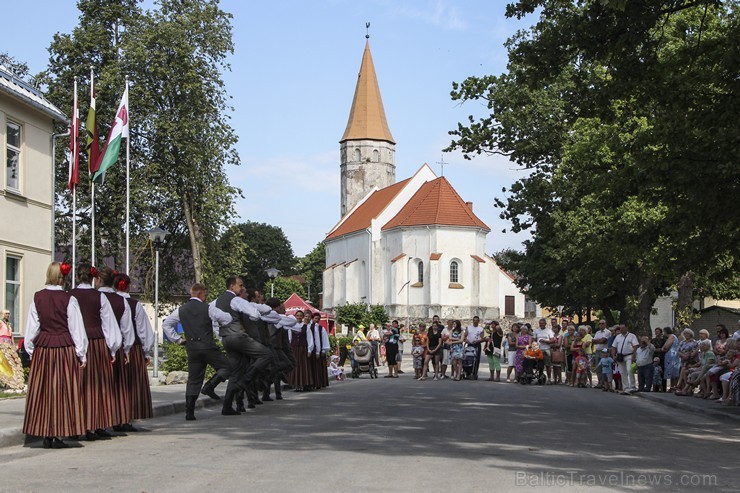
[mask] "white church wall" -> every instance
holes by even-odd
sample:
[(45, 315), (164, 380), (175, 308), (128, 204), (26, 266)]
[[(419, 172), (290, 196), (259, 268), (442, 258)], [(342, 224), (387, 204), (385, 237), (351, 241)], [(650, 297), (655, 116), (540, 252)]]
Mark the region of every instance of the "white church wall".
[(513, 296), (515, 301), (515, 312), (514, 316), (518, 318), (524, 318), (525, 298), (524, 294), (522, 294), (512, 280), (499, 268), (499, 300), (498, 305), (500, 308), (501, 316), (504, 316), (505, 312), (505, 300), (506, 296)]

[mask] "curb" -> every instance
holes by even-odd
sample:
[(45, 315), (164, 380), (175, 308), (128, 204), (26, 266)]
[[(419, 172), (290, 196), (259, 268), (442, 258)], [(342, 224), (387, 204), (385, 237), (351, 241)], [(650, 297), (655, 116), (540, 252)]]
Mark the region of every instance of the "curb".
[[(36, 442), (42, 439), (39, 437), (27, 437), (22, 432), (22, 426), (16, 427), (0, 429), (0, 448), (12, 447)], [(164, 403), (153, 406), (153, 418), (157, 418), (172, 415), (185, 413), (185, 403), (183, 394), (182, 399), (175, 402)], [(223, 401), (221, 400), (215, 400), (207, 398), (199, 398), (196, 404), (196, 410), (199, 409), (221, 406)]]
[(725, 412), (719, 409), (715, 409), (692, 406), (680, 401), (676, 401), (652, 397), (649, 393), (637, 392), (631, 395), (645, 399), (651, 402), (657, 403), (665, 406), (682, 410), (705, 416), (709, 416), (721, 419), (728, 419), (740, 422), (740, 414), (734, 414), (729, 412)]

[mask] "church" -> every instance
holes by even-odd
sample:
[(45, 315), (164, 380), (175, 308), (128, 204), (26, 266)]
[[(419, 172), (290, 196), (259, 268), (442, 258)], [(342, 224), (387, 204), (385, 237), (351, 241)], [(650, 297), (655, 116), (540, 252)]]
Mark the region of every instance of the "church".
[(326, 235), (326, 267), (323, 274), (323, 309), (330, 310), (348, 303), (383, 304), (392, 319), (420, 320), (438, 315), (444, 320), (450, 318), (469, 320), (476, 315), (483, 320), (525, 316), (525, 298), (511, 278), (486, 252), (486, 241), (491, 229), (475, 214), (472, 202), (465, 202), (445, 177), (438, 177), (426, 163), (410, 177), (397, 182), (395, 175), (395, 143), (386, 118), (368, 40), (364, 51), (348, 122), (340, 142), (341, 202), (340, 207), (341, 219)]

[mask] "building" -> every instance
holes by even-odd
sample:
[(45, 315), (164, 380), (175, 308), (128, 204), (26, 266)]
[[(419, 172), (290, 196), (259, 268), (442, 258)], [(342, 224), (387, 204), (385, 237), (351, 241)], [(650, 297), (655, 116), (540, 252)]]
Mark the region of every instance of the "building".
[(471, 319), (475, 314), (487, 320), (507, 316), (522, 318), (525, 314), (525, 298), (508, 275), (486, 253), (486, 241), (490, 228), (474, 214), (473, 203), (465, 202), (445, 177), (437, 177), (428, 165), (422, 165), (413, 176), (399, 182), (395, 182), (395, 143), (387, 122), (368, 41), (365, 48), (347, 127), (340, 141), (341, 201), (340, 207), (341, 219), (326, 236), (326, 266), (323, 279), (323, 308), (329, 310), (348, 303), (382, 304), (393, 318), (427, 319), (436, 314), (444, 318)]
[(53, 204), (53, 167), (52, 138), (55, 122), (66, 122), (66, 115), (44, 98), (40, 91), (19, 79), (7, 68), (0, 64), (0, 144), (3, 148), (0, 154), (0, 166), (3, 170), (0, 182), (0, 277), (2, 284), (0, 303), (2, 307), (9, 310), (14, 333), (19, 334), (23, 332), (27, 309), (35, 292), (43, 286), (47, 267), (52, 258)]

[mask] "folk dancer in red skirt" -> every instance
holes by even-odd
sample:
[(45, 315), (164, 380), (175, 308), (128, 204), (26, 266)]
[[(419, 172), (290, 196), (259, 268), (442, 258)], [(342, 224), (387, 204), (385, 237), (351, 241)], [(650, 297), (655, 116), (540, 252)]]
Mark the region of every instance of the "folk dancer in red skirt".
[(106, 296), (95, 289), (92, 285), (93, 280), (97, 275), (97, 270), (88, 263), (80, 263), (76, 269), (78, 286), (69, 292), (78, 301), (88, 339), (87, 364), (81, 373), (82, 391), (82, 400), (85, 416), (86, 440), (92, 441), (98, 438), (111, 438), (106, 429), (114, 425), (115, 396), (113, 378), (113, 364), (116, 352), (122, 343), (122, 337), (112, 308)]
[(114, 277), (119, 274), (106, 266), (98, 268), (98, 288), (107, 298), (113, 310), (122, 338), (122, 344), (117, 353), (113, 368), (114, 392), (115, 396), (114, 405), (114, 431), (137, 431), (130, 423), (133, 418), (133, 409), (131, 404), (130, 389), (127, 366), (129, 362), (129, 352), (135, 341), (131, 311), (130, 306), (123, 297), (118, 294), (113, 288)]
[(81, 404), (80, 387), (80, 369), (85, 367), (88, 341), (78, 302), (73, 296), (63, 290), (64, 276), (69, 273), (70, 265), (53, 262), (47, 269), (45, 288), (35, 294), (29, 309), (25, 334), (25, 348), (31, 358), (31, 363), (23, 428), (23, 434), (44, 437), (43, 447), (56, 449), (69, 447), (62, 441), (63, 437), (85, 434), (84, 410)]
[(148, 372), (148, 366), (152, 358), (154, 342), (154, 334), (148, 317), (139, 301), (131, 297), (129, 293), (131, 278), (125, 274), (119, 274), (114, 280), (114, 287), (119, 295), (123, 297), (130, 308), (134, 332), (134, 343), (129, 353), (129, 363), (126, 368), (130, 387), (129, 395), (132, 408), (132, 419), (150, 419), (153, 415), (151, 393)]
[(320, 324), (320, 314), (317, 312), (311, 315), (311, 321), (308, 330), (312, 333), (313, 339), (313, 347), (309, 346), (309, 350), (313, 353), (311, 360), (314, 377), (315, 388), (320, 389), (328, 387), (329, 385), (326, 353), (330, 350), (330, 344), (327, 332)]
[(288, 383), (298, 392), (308, 390), (314, 386), (314, 376), (309, 363), (309, 357), (311, 353), (309, 347), (313, 348), (313, 337), (305, 320), (304, 312), (299, 310), (294, 315), (297, 321), (296, 328), (296, 332), (289, 332), (290, 345), (295, 359), (295, 368), (288, 375)]

